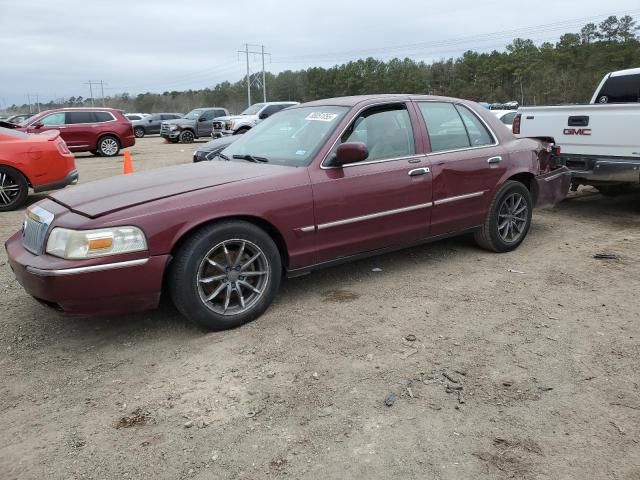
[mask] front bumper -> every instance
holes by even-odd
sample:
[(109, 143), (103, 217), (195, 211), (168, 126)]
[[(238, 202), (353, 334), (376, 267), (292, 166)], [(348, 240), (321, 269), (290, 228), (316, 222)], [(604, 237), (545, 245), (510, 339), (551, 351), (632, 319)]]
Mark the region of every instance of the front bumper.
[(160, 298), (163, 274), (170, 256), (164, 255), (141, 258), (135, 254), (80, 261), (69, 261), (46, 255), (33, 255), (22, 247), (21, 233), (19, 232), (9, 238), (5, 245), (11, 267), (18, 281), (29, 294), (46, 305), (69, 314), (112, 315), (146, 310), (156, 308)]
[(57, 182), (49, 183), (50, 184), (37, 185), (33, 187), (34, 194), (36, 193), (64, 188), (66, 186), (77, 183), (79, 178), (78, 172), (74, 169), (67, 174), (64, 179)]
[(182, 130), (175, 130), (171, 131), (166, 131), (161, 133), (160, 136), (163, 138), (170, 139), (174, 139), (179, 138), (181, 131)]
[(562, 166), (545, 174), (535, 177), (536, 183), (536, 207), (554, 205), (562, 201), (568, 194), (571, 183), (571, 172), (566, 166)]
[(220, 138), (224, 136), (229, 136), (234, 134), (234, 130), (224, 130), (214, 129), (212, 132), (211, 137), (215, 139)]

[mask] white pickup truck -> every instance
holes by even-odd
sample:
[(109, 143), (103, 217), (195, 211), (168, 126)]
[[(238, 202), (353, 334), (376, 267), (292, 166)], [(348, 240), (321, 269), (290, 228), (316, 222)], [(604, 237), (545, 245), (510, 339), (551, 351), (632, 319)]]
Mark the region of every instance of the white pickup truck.
[(572, 190), (577, 189), (579, 185), (592, 185), (605, 195), (613, 195), (627, 191), (631, 185), (640, 183), (640, 68), (608, 73), (600, 83), (588, 105), (570, 105), (531, 107), (520, 107), (513, 123), (513, 132), (519, 137), (535, 137), (553, 140), (557, 147), (557, 154), (554, 159), (556, 165), (566, 165), (572, 172)]

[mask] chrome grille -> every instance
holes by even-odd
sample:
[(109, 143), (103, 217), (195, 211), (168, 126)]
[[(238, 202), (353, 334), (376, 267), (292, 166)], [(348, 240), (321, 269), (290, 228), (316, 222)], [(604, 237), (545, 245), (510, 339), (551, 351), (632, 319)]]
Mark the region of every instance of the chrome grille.
[(29, 209), (26, 214), (22, 229), (22, 243), (26, 250), (36, 255), (42, 254), (44, 250), (44, 242), (49, 227), (54, 217), (54, 215), (40, 207), (36, 206)]
[(224, 126), (223, 122), (218, 121), (214, 121), (213, 124), (213, 128), (218, 130), (222, 130)]

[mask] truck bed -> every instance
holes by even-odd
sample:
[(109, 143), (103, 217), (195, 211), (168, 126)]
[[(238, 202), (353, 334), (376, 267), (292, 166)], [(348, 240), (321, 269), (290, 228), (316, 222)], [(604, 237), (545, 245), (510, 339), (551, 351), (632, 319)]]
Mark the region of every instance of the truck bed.
[(586, 155), (594, 157), (620, 157), (640, 160), (640, 104), (590, 104), (586, 105), (569, 105), (534, 107), (520, 107), (521, 123), (519, 137), (540, 137), (553, 138), (560, 147), (563, 154), (578, 155)]

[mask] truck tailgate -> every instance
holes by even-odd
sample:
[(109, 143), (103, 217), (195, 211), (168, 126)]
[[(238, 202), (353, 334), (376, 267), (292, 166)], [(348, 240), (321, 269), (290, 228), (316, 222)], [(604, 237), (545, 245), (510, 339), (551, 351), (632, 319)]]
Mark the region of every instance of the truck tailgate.
[(576, 105), (537, 107), (524, 107), (519, 110), (521, 114), (521, 125), (519, 137), (539, 137), (554, 138), (556, 145), (560, 146), (563, 153), (581, 155), (628, 157), (640, 158), (640, 104), (598, 104), (596, 105)]

